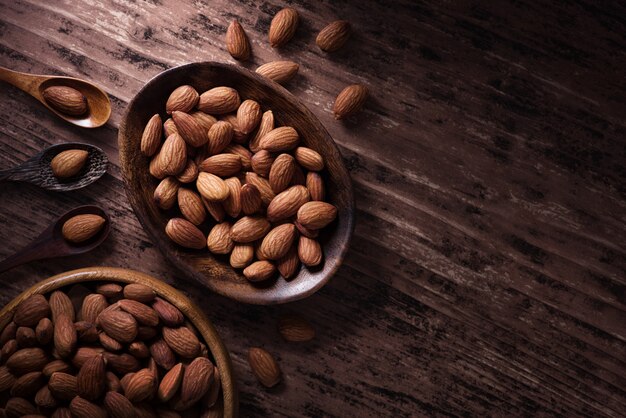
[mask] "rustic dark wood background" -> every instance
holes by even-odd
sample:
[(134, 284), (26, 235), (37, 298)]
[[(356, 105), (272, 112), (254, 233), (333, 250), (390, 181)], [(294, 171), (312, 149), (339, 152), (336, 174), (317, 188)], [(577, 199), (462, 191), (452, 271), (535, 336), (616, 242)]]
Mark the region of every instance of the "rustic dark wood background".
[[(625, 416), (626, 406), (626, 19), (626, 9), (621, 2), (512, 0), (497, 2), (272, 1), (139, 0), (0, 0), (0, 65), (27, 72), (65, 74), (95, 81), (109, 92), (115, 109), (108, 125), (92, 132), (67, 125), (19, 90), (2, 84), (0, 95), (0, 169), (15, 165), (48, 145), (65, 141), (85, 141), (103, 147), (113, 164), (104, 179), (84, 190), (60, 195), (17, 184), (0, 185), (0, 258), (25, 245), (58, 215), (79, 204), (100, 204), (113, 216), (113, 233), (104, 246), (84, 257), (36, 263), (2, 274), (1, 306), (39, 279), (65, 270), (92, 265), (126, 266), (150, 273), (186, 291), (210, 315), (231, 352), (240, 385), (242, 416), (331, 417), (434, 416)], [(166, 68), (194, 61), (233, 61), (225, 50), (223, 38), (229, 21), (237, 16), (253, 42), (252, 68), (278, 58), (300, 62), (300, 75), (287, 87), (320, 118), (340, 147), (353, 178), (358, 207), (356, 231), (344, 266), (325, 288), (308, 300), (277, 307), (244, 306), (185, 282), (174, 266), (168, 265), (147, 238), (127, 203), (118, 166), (116, 130), (127, 103), (146, 81)], [(246, 359), (247, 347), (259, 345), (275, 354), (284, 372), (284, 383), (274, 390), (263, 390), (250, 373)], [(373, 94), (364, 112), (342, 124), (333, 120), (330, 111), (335, 96), (347, 83), (367, 83)], [(272, 15), (288, 2), (301, 13), (302, 22), (293, 41), (280, 51), (270, 49), (266, 35)], [(296, 310), (314, 323), (319, 335), (311, 344), (293, 345), (283, 342), (275, 330), (278, 314)], [(317, 31), (335, 18), (349, 19), (356, 32), (345, 49), (330, 56), (313, 46)]]

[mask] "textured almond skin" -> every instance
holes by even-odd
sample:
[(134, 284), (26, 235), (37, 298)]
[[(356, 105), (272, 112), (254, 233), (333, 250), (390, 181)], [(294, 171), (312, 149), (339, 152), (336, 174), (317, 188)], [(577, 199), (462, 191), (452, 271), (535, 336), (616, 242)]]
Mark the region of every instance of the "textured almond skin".
[(309, 201), (310, 198), (308, 190), (303, 186), (298, 185), (291, 187), (277, 195), (269, 204), (267, 210), (267, 217), (270, 222), (274, 222), (294, 216), (298, 212), (299, 208)]
[(40, 372), (31, 372), (21, 376), (16, 380), (11, 389), (10, 394), (13, 397), (29, 398), (33, 396), (41, 386), (45, 385), (45, 380), (44, 375)]
[(152, 304), (152, 308), (156, 311), (159, 317), (164, 324), (171, 327), (179, 325), (183, 323), (184, 319), (182, 312), (172, 304), (161, 298), (157, 297)]
[(54, 409), (58, 404), (57, 400), (54, 398), (47, 385), (40, 388), (36, 394), (34, 400), (36, 405), (42, 408)]
[(215, 254), (228, 254), (232, 250), (234, 243), (232, 240), (230, 235), (231, 225), (229, 222), (224, 222), (215, 225), (208, 234), (207, 241), (208, 250)]
[(77, 334), (74, 325), (69, 317), (65, 315), (60, 315), (55, 322), (54, 327), (54, 346), (59, 355), (64, 358), (70, 357), (76, 347), (77, 341)]
[(358, 84), (354, 84), (343, 89), (339, 94), (335, 100), (333, 111), (335, 119), (340, 120), (345, 118), (359, 111), (365, 103), (368, 94), (368, 90), (364, 85)]
[(31, 327), (36, 326), (41, 319), (50, 315), (50, 306), (46, 299), (43, 295), (35, 294), (22, 301), (18, 306), (15, 312), (13, 320), (17, 326), (26, 326)]
[(206, 242), (204, 235), (195, 225), (185, 219), (179, 218), (171, 218), (166, 225), (165, 231), (169, 238), (179, 245), (186, 248), (199, 249), (205, 248)]
[(96, 322), (97, 318), (101, 312), (109, 306), (108, 302), (104, 296), (100, 294), (89, 294), (84, 299), (80, 314), (80, 319), (83, 321), (94, 324)]
[(98, 321), (103, 330), (110, 336), (120, 342), (125, 343), (129, 343), (133, 341), (137, 334), (137, 322), (133, 316), (125, 312), (114, 310), (103, 311), (98, 317)]
[(317, 229), (313, 229), (307, 228), (303, 226), (296, 220), (295, 219), (294, 224), (300, 234), (305, 236), (309, 238), (317, 238), (319, 234), (319, 232)]
[(228, 177), (237, 174), (241, 169), (241, 157), (238, 155), (230, 153), (222, 153), (209, 157), (200, 163), (199, 168), (200, 171), (210, 173), (220, 177)]
[(56, 372), (51, 375), (48, 384), (49, 388), (54, 397), (60, 400), (70, 400), (76, 396), (78, 392), (77, 385), (77, 378), (74, 376), (67, 373), (60, 372)]
[(175, 133), (166, 138), (159, 153), (154, 158), (156, 159), (157, 171), (161, 171), (164, 175), (177, 175), (184, 169), (187, 159), (187, 146), (181, 135)]
[(61, 113), (72, 116), (80, 116), (86, 113), (88, 109), (88, 103), (86, 97), (79, 91), (70, 87), (64, 86), (53, 86), (45, 89), (42, 93), (42, 95), (47, 103), (56, 110)]
[(123, 294), (125, 298), (137, 301), (143, 303), (150, 303), (155, 299), (156, 295), (155, 291), (150, 287), (146, 285), (138, 283), (132, 283), (125, 286), (124, 285)]
[(128, 383), (125, 389), (125, 396), (132, 402), (139, 402), (147, 399), (155, 393), (157, 386), (157, 379), (153, 372), (148, 369), (142, 369), (134, 374)]
[(104, 406), (111, 418), (135, 418), (135, 413), (133, 405), (125, 396), (119, 393), (110, 391), (105, 396), (103, 402)]
[(272, 152), (281, 152), (290, 150), (296, 147), (299, 141), (299, 136), (297, 132), (293, 127), (284, 126), (276, 128), (269, 132), (261, 138), (259, 144), (260, 148)]
[(62, 151), (53, 158), (50, 163), (50, 166), (54, 175), (58, 178), (63, 179), (72, 177), (78, 174), (84, 166), (88, 157), (88, 151), (84, 150), (72, 149), (70, 150)]
[(10, 398), (6, 403), (5, 408), (3, 411), (7, 417), (23, 417), (37, 414), (37, 409), (32, 403), (27, 400), (23, 398), (16, 398)]
[(0, 392), (3, 392), (8, 390), (12, 387), (16, 380), (15, 376), (12, 374), (6, 366), (0, 366)]
[(174, 366), (176, 362), (176, 358), (174, 353), (167, 343), (163, 339), (159, 339), (151, 344), (149, 348), (151, 353), (152, 357), (158, 365), (166, 370), (170, 369)]
[(177, 201), (177, 196), (180, 185), (179, 181), (175, 178), (170, 176), (163, 179), (156, 188), (154, 193), (153, 198), (158, 207), (165, 210), (171, 209)]
[(99, 406), (87, 400), (78, 396), (71, 400), (70, 407), (72, 417), (77, 418), (107, 418), (107, 414), (105, 410)]
[(306, 178), (306, 186), (309, 192), (312, 201), (324, 201), (325, 197), (325, 190), (324, 183), (321, 177), (318, 173), (314, 172), (308, 172)]
[(198, 104), (198, 108), (199, 110), (209, 114), (225, 114), (237, 110), (240, 104), (240, 98), (238, 92), (234, 89), (229, 87), (225, 87), (216, 87), (201, 94)]
[(196, 111), (190, 114), (196, 121), (204, 130), (206, 132), (217, 122), (216, 118), (208, 114), (201, 111)]
[(18, 327), (16, 334), (16, 341), (19, 346), (24, 348), (29, 347), (35, 346), (37, 341), (35, 333), (33, 329), (28, 327)]
[(41, 345), (46, 345), (52, 340), (53, 336), (53, 325), (51, 320), (47, 318), (42, 318), (44, 319), (40, 320), (35, 330), (36, 340)]
[(121, 295), (123, 290), (122, 286), (115, 283), (107, 283), (96, 286), (96, 293), (100, 294), (108, 298), (113, 298)]
[(220, 222), (224, 221), (226, 214), (222, 202), (216, 201), (209, 201), (203, 197), (202, 200), (204, 205), (208, 212), (215, 221)]
[(143, 132), (140, 144), (141, 153), (146, 156), (153, 156), (158, 150), (161, 144), (162, 128), (162, 121), (159, 114), (154, 114), (146, 125)]
[(276, 264), (278, 270), (282, 276), (286, 279), (294, 277), (298, 271), (300, 266), (300, 262), (297, 251), (297, 245), (292, 245), (285, 255), (278, 260)]
[(306, 342), (312, 340), (315, 336), (315, 329), (302, 317), (295, 315), (290, 315), (288, 316), (283, 316), (279, 319), (278, 328), (280, 334), (286, 341), (293, 342)]
[(293, 244), (296, 237), (296, 229), (294, 225), (290, 223), (286, 223), (273, 228), (264, 238), (261, 244), (261, 251), (268, 260), (278, 260), (286, 254)]
[(300, 236), (298, 244), (298, 256), (301, 262), (305, 265), (310, 267), (315, 266), (320, 264), (322, 260), (322, 251), (319, 242), (313, 239), (304, 236)]
[(44, 367), (42, 371), (45, 376), (49, 378), (53, 373), (58, 372), (68, 373), (71, 369), (70, 365), (62, 360), (53, 360)]
[(114, 339), (104, 332), (98, 333), (98, 340), (100, 343), (100, 345), (108, 351), (113, 352), (117, 352), (122, 350), (123, 346), (120, 342)]
[(180, 400), (183, 405), (191, 405), (201, 399), (209, 389), (214, 379), (214, 367), (210, 360), (200, 357), (194, 360), (186, 367), (181, 386), (180, 393)]
[(193, 159), (189, 158), (184, 169), (175, 177), (178, 181), (185, 184), (194, 182), (197, 178), (199, 171), (197, 166)]
[(326, 226), (335, 219), (337, 215), (337, 211), (336, 207), (329, 203), (317, 201), (314, 201), (303, 204), (297, 212), (297, 221), (303, 226), (310, 229), (320, 229)]
[(321, 30), (316, 38), (316, 43), (319, 48), (327, 52), (332, 52), (341, 48), (349, 38), (351, 33), (351, 26), (347, 21), (341, 20), (337, 20), (328, 25)]
[(236, 113), (230, 113), (221, 116), (221, 120), (230, 124), (233, 128), (233, 142), (241, 144), (246, 143), (248, 139), (248, 134), (244, 133), (240, 128)]
[(163, 124), (163, 132), (165, 135), (165, 137), (168, 137), (174, 133), (178, 133), (178, 131), (172, 118), (168, 118)]
[(100, 347), (90, 347), (84, 346), (86, 347), (79, 347), (74, 355), (71, 360), (72, 365), (76, 367), (76, 368), (80, 368), (88, 359), (97, 355), (104, 352), (104, 349)]
[(93, 401), (100, 397), (104, 392), (106, 384), (105, 373), (105, 363), (103, 355), (98, 355), (87, 360), (78, 373), (77, 378), (77, 387), (79, 396), (89, 400)]
[(266, 260), (260, 260), (262, 261), (257, 261), (251, 264), (243, 270), (244, 276), (250, 281), (255, 282), (267, 280), (273, 276), (277, 268), (270, 262)]
[(84, 214), (80, 215), (77, 215), (69, 219), (63, 224), (62, 231), (63, 237), (68, 241), (74, 243), (81, 243), (93, 237), (103, 228), (106, 221), (103, 217), (93, 214)]
[(296, 75), (299, 69), (299, 65), (297, 63), (290, 61), (274, 61), (262, 65), (256, 69), (257, 73), (277, 83), (282, 84), (286, 83)]
[(74, 308), (70, 299), (64, 292), (58, 291), (53, 291), (49, 298), (49, 303), (52, 316), (53, 320), (56, 320), (57, 317), (62, 314), (68, 315), (73, 322), (75, 319), (75, 313)]
[(269, 31), (269, 37), (270, 45), (274, 48), (282, 46), (288, 42), (294, 36), (299, 21), (299, 17), (297, 11), (291, 8), (284, 8), (277, 13), (272, 20)]
[(275, 161), (275, 157), (269, 151), (265, 150), (260, 150), (253, 155), (251, 161), (251, 166), (254, 172), (260, 176), (267, 178), (269, 175), (272, 165)]
[(273, 161), (269, 174), (269, 180), (270, 186), (275, 193), (280, 193), (288, 187), (292, 180), (296, 167), (294, 158), (288, 154), (281, 154)]
[(253, 153), (247, 148), (239, 144), (235, 143), (230, 143), (224, 150), (225, 153), (229, 153), (234, 154), (239, 156), (241, 160), (241, 166), (244, 171), (250, 170), (251, 166), (251, 160)]
[(208, 140), (207, 133), (197, 121), (195, 118), (188, 114), (180, 111), (175, 111), (171, 114), (179, 134), (184, 140), (188, 144), (193, 147), (198, 147), (204, 145)]
[[(10, 321), (4, 328), (0, 333), (0, 346), (3, 346), (7, 342), (15, 338), (15, 334), (18, 326), (14, 321)], [(24, 311), (22, 315), (30, 311), (30, 309), (22, 308)], [(33, 324), (36, 318), (31, 318), (30, 321)], [(39, 320), (47, 315), (47, 313), (44, 313)], [(19, 310), (19, 304), (18, 307)]]
[(209, 154), (214, 155), (219, 153), (224, 150), (231, 141), (233, 137), (234, 133), (233, 127), (230, 123), (223, 121), (218, 121), (210, 128), (207, 135), (208, 139), (207, 149)]
[(181, 212), (185, 218), (195, 225), (199, 225), (203, 223), (206, 217), (206, 210), (199, 195), (195, 192), (186, 188), (179, 188), (178, 193), (178, 205)]
[(250, 152), (251, 151), (255, 153), (260, 150), (259, 142), (262, 137), (269, 132), (274, 129), (274, 116), (272, 111), (268, 110), (263, 113), (259, 127), (249, 143)]
[(268, 205), (273, 200), (276, 195), (272, 190), (267, 180), (259, 176), (255, 173), (251, 172), (246, 172), (245, 177), (245, 183), (254, 185), (258, 190), (260, 194), (262, 201), (264, 205)]
[(117, 302), (122, 310), (132, 315), (138, 323), (143, 325), (150, 326), (157, 326), (159, 322), (159, 317), (157, 312), (152, 308), (143, 303), (133, 300), (127, 299), (123, 299)]
[(223, 201), (223, 206), (226, 212), (230, 217), (237, 218), (241, 212), (241, 188), (242, 188), (240, 180), (236, 177), (232, 177), (225, 180), (226, 185), (229, 189), (229, 194), (226, 200)]
[(262, 348), (253, 347), (249, 349), (248, 359), (251, 369), (261, 383), (267, 387), (272, 387), (278, 384), (281, 379), (281, 372), (279, 367), (272, 355)]
[(238, 60), (245, 61), (250, 57), (250, 44), (245, 31), (237, 20), (233, 20), (229, 26), (226, 33), (226, 44), (228, 51), (232, 57)]
[(305, 147), (298, 147), (294, 152), (295, 159), (301, 166), (310, 171), (321, 171), (324, 167), (324, 161), (321, 155), (315, 151), (309, 148)]
[(256, 128), (260, 122), (262, 116), (260, 104), (255, 101), (250, 99), (248, 99), (242, 102), (237, 111), (237, 122), (239, 130), (244, 134), (248, 134)]
[(244, 184), (241, 189), (241, 208), (242, 212), (246, 215), (251, 215), (259, 211), (262, 205), (261, 196), (259, 191), (257, 187), (252, 184)]
[(194, 333), (186, 326), (182, 326), (177, 328), (165, 327), (163, 329), (163, 338), (170, 348), (179, 355), (185, 358), (192, 358), (198, 355), (200, 348), (200, 342)]
[(166, 103), (166, 113), (171, 114), (175, 111), (179, 111), (187, 113), (195, 107), (199, 100), (199, 93), (191, 86), (187, 85), (183, 85), (174, 90), (169, 97)]
[(239, 269), (245, 268), (247, 266), (251, 263), (254, 257), (254, 246), (247, 244), (238, 244), (234, 245), (229, 260), (231, 267)]
[(264, 237), (271, 227), (270, 223), (264, 217), (256, 216), (244, 216), (238, 220), (232, 227), (230, 232), (232, 240), (239, 243), (248, 243), (253, 242)]
[(214, 174), (204, 172), (200, 172), (196, 183), (197, 189), (204, 199), (211, 201), (224, 201), (228, 196), (230, 191), (228, 187), (222, 179)]
[(162, 379), (159, 385), (157, 394), (160, 401), (165, 402), (169, 401), (176, 393), (180, 387), (183, 379), (184, 373), (183, 363), (178, 363), (167, 372)]

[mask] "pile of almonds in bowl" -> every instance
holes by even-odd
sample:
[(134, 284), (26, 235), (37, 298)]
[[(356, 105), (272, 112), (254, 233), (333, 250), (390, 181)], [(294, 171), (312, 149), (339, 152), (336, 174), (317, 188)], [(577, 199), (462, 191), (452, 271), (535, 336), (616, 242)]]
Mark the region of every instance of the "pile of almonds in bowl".
[(245, 277), (253, 283), (275, 277), (277, 271), (286, 279), (297, 275), (301, 263), (308, 267), (321, 265), (323, 257), (322, 248), (317, 239), (319, 232), (337, 217), (337, 208), (325, 200), (325, 187), (323, 179), (325, 163), (320, 153), (303, 145), (296, 126), (276, 126), (272, 109), (263, 109), (254, 99), (243, 100), (235, 88), (223, 86), (212, 88), (200, 94), (191, 86), (183, 85), (173, 91), (166, 102), (165, 111), (170, 117), (163, 122), (159, 113), (152, 116), (144, 129), (140, 145), (142, 154), (151, 158), (149, 169), (151, 175), (160, 181), (154, 192), (154, 202), (171, 216), (165, 228), (167, 236), (181, 247), (198, 250), (208, 249), (212, 254), (228, 256), (228, 261), (233, 268), (242, 270)]
[(92, 418), (105, 417), (166, 417), (199, 416), (217, 404), (221, 391), (220, 376), (206, 345), (199, 339), (197, 331), (178, 308), (156, 295), (152, 288), (141, 284), (122, 285), (110, 282), (93, 282), (86, 286), (82, 284), (56, 290), (47, 295), (35, 294), (26, 298), (18, 305), (8, 323), (0, 332), (0, 405), (0, 416), (17, 417), (30, 415), (39, 416)]

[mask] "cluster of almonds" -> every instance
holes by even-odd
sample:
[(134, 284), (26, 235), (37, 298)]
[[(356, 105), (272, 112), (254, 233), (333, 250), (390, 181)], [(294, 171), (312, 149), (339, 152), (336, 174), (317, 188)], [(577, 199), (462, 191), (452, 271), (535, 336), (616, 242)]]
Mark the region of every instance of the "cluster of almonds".
[[(320, 154), (310, 148), (298, 146), (300, 140), (297, 130), (288, 126), (275, 127), (272, 110), (262, 113), (260, 105), (254, 100), (241, 101), (237, 91), (229, 87), (217, 87), (200, 94), (191, 86), (185, 85), (173, 90), (166, 104), (166, 112), (173, 116), (162, 124), (158, 113), (149, 120), (141, 138), (141, 152), (152, 158), (149, 170), (151, 175), (161, 180), (154, 193), (154, 200), (161, 209), (168, 210), (177, 205), (182, 217), (171, 218), (164, 229), (167, 235), (180, 246), (195, 249), (207, 248), (214, 254), (230, 255), (230, 265), (239, 270), (251, 281), (262, 281), (272, 277), (278, 269), (284, 278), (291, 278), (296, 274), (301, 262), (307, 266), (316, 266), (322, 262), (322, 249), (316, 238), (319, 230), (334, 220), (338, 209), (325, 201), (325, 188), (320, 172), (325, 166)], [(215, 222), (207, 236), (198, 228), (206, 224), (207, 212)]]
[[(275, 15), (271, 23), (268, 35), (270, 44), (274, 49), (283, 46), (294, 36), (300, 19), (297, 11), (292, 8), (283, 8)], [(369, 91), (363, 84), (354, 84), (346, 87), (338, 95), (335, 101), (333, 112), (336, 119), (343, 119), (359, 111), (365, 103)], [(346, 43), (351, 33), (351, 27), (348, 21), (342, 20), (337, 20), (328, 25), (320, 31), (316, 39), (316, 43), (320, 49), (326, 52), (333, 52), (338, 50)], [(248, 60), (251, 54), (251, 47), (247, 35), (238, 20), (233, 20), (226, 31), (226, 47), (233, 58), (242, 61)], [(262, 65), (257, 68), (256, 72), (280, 84), (285, 83), (295, 76), (299, 68), (297, 63), (290, 61), (274, 61)]]
[(152, 288), (139, 284), (130, 284), (123, 287), (114, 283), (101, 283), (90, 289), (82, 285), (75, 285), (66, 292), (58, 289), (47, 297), (37, 294), (25, 299), (17, 308), (10, 323), (0, 332), (0, 406), (0, 417), (40, 416), (90, 418), (167, 417), (200, 416), (200, 412), (218, 409), (221, 389), (219, 372), (210, 359), (207, 347), (199, 340), (195, 329), (175, 306), (156, 296)]

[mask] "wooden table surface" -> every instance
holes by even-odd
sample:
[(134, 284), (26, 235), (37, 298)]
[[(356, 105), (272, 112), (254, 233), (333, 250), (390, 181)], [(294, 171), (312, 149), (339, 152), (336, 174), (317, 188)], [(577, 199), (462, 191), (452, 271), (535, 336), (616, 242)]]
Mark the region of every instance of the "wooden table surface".
[[(25, 245), (59, 214), (80, 204), (98, 204), (110, 212), (113, 224), (111, 237), (101, 248), (86, 256), (30, 264), (1, 275), (0, 306), (36, 281), (64, 270), (93, 265), (130, 267), (153, 274), (189, 293), (213, 320), (231, 352), (241, 391), (241, 416), (326, 417), (437, 416), (626, 416), (626, 54), (626, 9), (622, 3), (521, 1), (288, 2), (300, 12), (302, 22), (294, 39), (281, 51), (270, 49), (266, 36), (271, 18), (286, 2), (203, 0), (0, 0), (0, 65), (25, 72), (63, 74), (89, 79), (107, 89), (114, 107), (110, 123), (98, 130), (85, 130), (66, 125), (25, 94), (3, 83), (0, 93), (0, 169), (11, 167), (53, 143), (82, 140), (104, 148), (112, 162), (108, 175), (89, 188), (61, 195), (18, 184), (0, 185), (0, 258)], [(226, 27), (237, 16), (251, 39), (254, 55), (248, 68), (279, 58), (300, 62), (301, 73), (287, 87), (317, 115), (337, 142), (353, 179), (358, 209), (356, 230), (345, 264), (327, 286), (309, 299), (284, 306), (246, 306), (213, 294), (187, 281), (152, 245), (127, 203), (118, 167), (117, 128), (127, 103), (146, 81), (163, 70), (183, 63), (211, 60), (233, 62), (223, 46)], [(245, 355), (250, 346), (261, 346), (274, 353), (284, 371), (284, 383), (274, 390), (263, 390), (249, 371)], [(334, 97), (347, 83), (367, 83), (372, 93), (365, 112), (344, 122), (335, 122), (330, 112)], [(282, 341), (276, 331), (277, 315), (294, 310), (312, 321), (319, 335), (311, 344), (293, 345)], [(346, 48), (333, 55), (322, 54), (313, 44), (317, 31), (337, 17), (349, 20), (356, 31)]]

